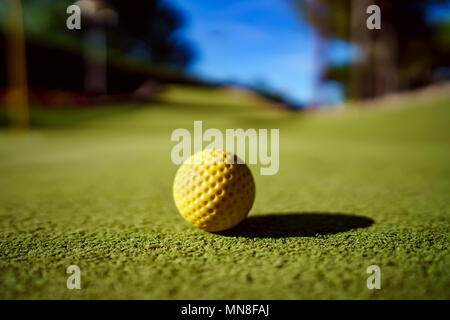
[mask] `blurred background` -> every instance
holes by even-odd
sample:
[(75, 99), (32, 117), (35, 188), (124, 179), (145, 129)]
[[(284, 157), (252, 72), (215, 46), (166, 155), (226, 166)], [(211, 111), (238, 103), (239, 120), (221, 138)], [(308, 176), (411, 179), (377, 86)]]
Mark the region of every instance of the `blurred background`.
[[(348, 101), (366, 100), (401, 91), (406, 91), (450, 80), (450, 1), (430, 0), (377, 1), (373, 0), (261, 0), (231, 1), (132, 0), (128, 1), (108, 0), (53, 1), (49, 0), (5, 0), (0, 3), (0, 86), (1, 124), (15, 123), (17, 127), (28, 126), (29, 106), (52, 107), (85, 107), (126, 101), (145, 102), (156, 101), (167, 85), (194, 86), (210, 88), (232, 88), (249, 92), (276, 104), (281, 108), (304, 111), (313, 108), (338, 106)], [(367, 6), (377, 4), (381, 10), (381, 29), (369, 30), (366, 26)], [(71, 14), (65, 10), (74, 3), (81, 9), (81, 28), (70, 30), (65, 25)]]

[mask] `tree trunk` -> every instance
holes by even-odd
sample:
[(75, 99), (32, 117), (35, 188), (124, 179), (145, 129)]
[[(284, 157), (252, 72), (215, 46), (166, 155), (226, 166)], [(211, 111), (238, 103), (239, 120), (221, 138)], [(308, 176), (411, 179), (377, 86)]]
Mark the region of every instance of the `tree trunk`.
[(360, 60), (354, 63), (351, 70), (349, 89), (349, 94), (351, 98), (360, 99), (366, 99), (384, 95), (393, 92), (397, 91), (399, 86), (397, 61), (398, 43), (394, 22), (391, 20), (393, 16), (391, 6), (386, 2), (380, 7), (381, 11), (381, 30), (369, 30), (366, 25), (366, 21), (369, 16), (366, 12), (368, 6), (376, 3), (376, 1), (370, 0), (352, 0), (351, 29), (351, 40), (361, 51), (361, 56)]

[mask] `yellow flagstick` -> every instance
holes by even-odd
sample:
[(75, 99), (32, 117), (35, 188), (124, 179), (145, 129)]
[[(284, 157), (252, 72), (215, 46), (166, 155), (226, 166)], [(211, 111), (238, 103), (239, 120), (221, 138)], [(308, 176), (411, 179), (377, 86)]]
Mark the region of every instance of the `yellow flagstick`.
[(11, 127), (14, 132), (23, 132), (27, 130), (29, 117), (28, 100), (26, 59), (24, 35), (23, 18), (22, 7), (21, 0), (8, 0), (10, 4), (10, 8), (9, 17), (7, 22), (6, 35), (6, 53), (7, 71), (8, 87), (7, 94), (8, 115)]

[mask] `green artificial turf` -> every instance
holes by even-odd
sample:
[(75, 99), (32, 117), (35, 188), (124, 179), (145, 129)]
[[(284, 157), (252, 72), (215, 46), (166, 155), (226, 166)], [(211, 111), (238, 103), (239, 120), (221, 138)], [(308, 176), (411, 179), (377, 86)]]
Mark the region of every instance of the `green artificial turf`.
[[(0, 299), (7, 299), (319, 299), (450, 299), (450, 258), (448, 253), (450, 201), (450, 95), (444, 90), (387, 100), (365, 108), (350, 107), (336, 112), (309, 114), (282, 112), (258, 106), (258, 102), (241, 93), (172, 87), (155, 105), (101, 107), (100, 111), (84, 110), (57, 111), (35, 110), (32, 116), (34, 127), (27, 135), (12, 135), (4, 128), (0, 130)], [(280, 171), (274, 176), (260, 176), (258, 166), (250, 166), (256, 181), (256, 200), (249, 219), (235, 229), (221, 234), (211, 234), (191, 227), (178, 213), (172, 200), (172, 184), (177, 167), (170, 160), (170, 152), (175, 143), (169, 140), (174, 128), (193, 128), (193, 120), (203, 120), (204, 128), (280, 128)], [(74, 264), (81, 268), (81, 290), (68, 290), (66, 268)], [(374, 264), (381, 268), (381, 290), (368, 290), (366, 268)]]

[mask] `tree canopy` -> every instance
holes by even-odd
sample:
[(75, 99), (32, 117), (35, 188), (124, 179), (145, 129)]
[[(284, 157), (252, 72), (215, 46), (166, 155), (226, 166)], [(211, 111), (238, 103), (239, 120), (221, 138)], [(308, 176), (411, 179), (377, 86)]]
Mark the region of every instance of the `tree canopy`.
[[(450, 45), (450, 22), (443, 20), (434, 21), (430, 17), (430, 10), (434, 6), (449, 3), (444, 0), (398, 0), (394, 1), (380, 0), (328, 0), (306, 1), (296, 1), (303, 15), (317, 31), (323, 41), (329, 41), (337, 38), (357, 45), (362, 53), (362, 61), (353, 61), (347, 65), (328, 65), (323, 74), (323, 80), (336, 80), (343, 84), (347, 95), (354, 98), (367, 98), (395, 91), (419, 87), (439, 80), (439, 70), (449, 67)], [(376, 4), (381, 8), (381, 30), (370, 30), (366, 28), (366, 19), (370, 16), (366, 12), (367, 5)]]

